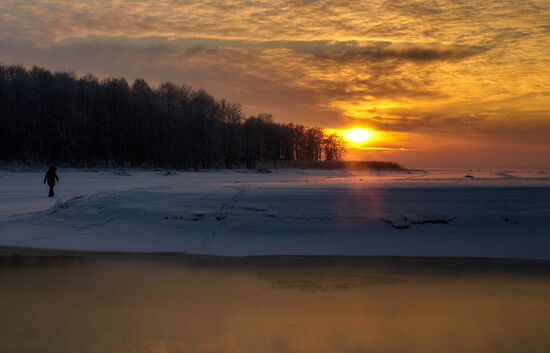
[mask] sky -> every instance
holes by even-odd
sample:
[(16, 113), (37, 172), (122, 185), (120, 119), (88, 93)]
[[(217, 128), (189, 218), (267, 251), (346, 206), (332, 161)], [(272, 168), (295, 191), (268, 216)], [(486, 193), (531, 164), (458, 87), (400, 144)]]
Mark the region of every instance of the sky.
[(439, 167), (550, 168), (550, 1), (546, 0), (387, 0), (345, 0), (337, 1), (293, 0), (192, 0), (108, 1), (0, 0), (0, 63), (7, 64), (37, 65), (54, 70), (70, 70), (79, 74), (92, 73), (100, 77), (144, 78), (155, 85), (168, 81), (205, 89), (218, 98), (240, 103), (247, 114), (271, 112), (279, 122), (291, 122), (333, 129), (362, 127), (373, 131), (372, 138), (362, 145), (349, 147), (347, 159), (392, 160), (410, 166)]

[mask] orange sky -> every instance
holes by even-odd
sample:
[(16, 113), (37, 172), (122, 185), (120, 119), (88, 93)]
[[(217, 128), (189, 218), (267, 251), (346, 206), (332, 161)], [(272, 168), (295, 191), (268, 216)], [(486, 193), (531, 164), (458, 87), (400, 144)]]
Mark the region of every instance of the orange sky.
[(330, 1), (302, 0), (216, 1), (212, 0), (98, 1), (36, 1), (0, 0), (0, 63), (19, 63), (107, 76), (141, 77), (156, 83), (168, 80), (206, 89), (217, 97), (240, 102), (247, 113), (272, 112), (278, 121), (289, 121), (328, 128), (364, 127), (377, 131), (379, 138), (370, 140), (362, 149), (349, 149), (348, 158), (395, 160), (411, 166), (502, 167), (550, 168), (550, 2), (543, 0), (524, 1), (516, 0), (423, 1), (411, 0), (352, 0)]

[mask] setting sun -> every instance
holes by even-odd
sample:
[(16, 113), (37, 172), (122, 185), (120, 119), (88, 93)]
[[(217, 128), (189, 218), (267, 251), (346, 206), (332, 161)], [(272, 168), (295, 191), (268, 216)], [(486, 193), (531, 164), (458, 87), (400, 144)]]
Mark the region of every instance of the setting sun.
[(359, 128), (354, 128), (345, 131), (345, 136), (350, 142), (357, 143), (362, 143), (366, 141), (371, 137), (372, 133), (371, 131)]

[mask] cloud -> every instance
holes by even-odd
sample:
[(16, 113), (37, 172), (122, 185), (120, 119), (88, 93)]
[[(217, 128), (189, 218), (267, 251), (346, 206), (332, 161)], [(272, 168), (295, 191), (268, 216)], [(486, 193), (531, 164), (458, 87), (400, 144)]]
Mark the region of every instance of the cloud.
[(445, 45), (437, 43), (422, 44), (416, 43), (370, 43), (366, 45), (359, 45), (355, 43), (349, 43), (345, 49), (341, 50), (321, 50), (316, 56), (321, 59), (329, 59), (341, 62), (364, 62), (388, 60), (398, 60), (418, 62), (445, 61), (457, 61), (485, 52), (485, 48), (477, 46), (449, 45)]
[(266, 41), (214, 38), (199, 38), (201, 37), (169, 39), (161, 37), (147, 37), (136, 39), (116, 36), (105, 37), (89, 36), (80, 38), (78, 37), (65, 40), (59, 44), (66, 45), (88, 43), (109, 43), (142, 47), (147, 46), (158, 46), (213, 49), (225, 48), (242, 49), (286, 49), (301, 53), (314, 55), (317, 59), (328, 58), (326, 59), (361, 60), (379, 61), (392, 59), (414, 61), (461, 60), (484, 52), (487, 49), (480, 46), (452, 45), (446, 45), (438, 43), (395, 43), (384, 41), (345, 41), (323, 40), (276, 40)]

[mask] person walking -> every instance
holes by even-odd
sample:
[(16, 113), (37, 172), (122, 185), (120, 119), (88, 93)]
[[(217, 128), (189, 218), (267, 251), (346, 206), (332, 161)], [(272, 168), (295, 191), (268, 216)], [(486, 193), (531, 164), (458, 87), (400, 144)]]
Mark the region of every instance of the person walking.
[(54, 166), (50, 166), (50, 167), (46, 173), (44, 179), (44, 184), (48, 183), (49, 189), (49, 197), (53, 197), (54, 195), (54, 188), (56, 181), (59, 182), (59, 179), (56, 173), (56, 167)]

